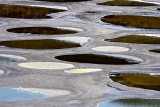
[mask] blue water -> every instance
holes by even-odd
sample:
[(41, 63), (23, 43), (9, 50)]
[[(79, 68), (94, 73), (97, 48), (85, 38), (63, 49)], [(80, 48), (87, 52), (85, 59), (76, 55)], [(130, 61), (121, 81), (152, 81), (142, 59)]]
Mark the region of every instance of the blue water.
[(98, 107), (160, 107), (160, 100), (158, 99), (120, 99), (122, 100), (118, 100), (107, 102), (105, 102), (99, 103)]
[(46, 96), (44, 94), (34, 93), (27, 91), (21, 90), (10, 88), (0, 88), (0, 101), (10, 101), (25, 100), (29, 100), (36, 99), (45, 98)]

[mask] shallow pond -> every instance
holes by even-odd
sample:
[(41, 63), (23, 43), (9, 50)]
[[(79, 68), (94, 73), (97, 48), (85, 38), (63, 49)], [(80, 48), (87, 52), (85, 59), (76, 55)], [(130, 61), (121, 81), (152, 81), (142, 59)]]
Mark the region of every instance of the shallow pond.
[(116, 38), (110, 39), (105, 39), (105, 41), (115, 42), (128, 43), (143, 44), (160, 44), (160, 38), (159, 37), (149, 36), (145, 35), (147, 36), (143, 35), (127, 35), (129, 36), (124, 36)]
[(81, 69), (72, 69), (64, 71), (64, 72), (69, 73), (90, 73), (102, 71), (102, 69), (88, 68), (83, 68)]
[(74, 65), (65, 63), (51, 62), (28, 62), (24, 63), (19, 63), (18, 66), (31, 69), (40, 69), (38, 70), (44, 69), (42, 70), (46, 69), (51, 70), (56, 70), (60, 69), (60, 70), (72, 68), (74, 67)]
[(97, 107), (159, 107), (160, 104), (160, 100), (158, 99), (119, 99), (121, 100), (116, 100), (108, 102), (105, 102), (99, 103)]
[(24, 100), (28, 100), (39, 99), (47, 97), (46, 96), (46, 95), (38, 93), (35, 93), (27, 91), (14, 88), (0, 88), (0, 101), (11, 101)]
[(129, 51), (129, 48), (125, 47), (113, 46), (101, 46), (93, 48), (92, 49), (92, 50), (102, 52), (114, 53), (125, 52)]
[(56, 35), (67, 34), (71, 34), (78, 33), (78, 31), (65, 29), (56, 28), (48, 27), (24, 27), (20, 28), (15, 28), (7, 29), (8, 32), (19, 33), (28, 33), (35, 34), (50, 35)]
[(135, 87), (140, 88), (153, 90), (160, 91), (160, 75), (143, 74), (140, 73), (113, 73), (109, 75), (110, 79), (111, 79), (115, 82), (117, 82), (124, 85), (131, 87)]
[(81, 45), (77, 43), (74, 43), (60, 40), (48, 39), (41, 39), (39, 40), (22, 40), (6, 41), (2, 41), (1, 40), (0, 45), (3, 46), (14, 48), (29, 49), (60, 49), (69, 48), (80, 47)]
[(0, 9), (1, 9), (0, 13), (0, 17), (9, 18), (18, 18), (29, 19), (33, 19), (48, 18), (52, 18), (49, 16), (47, 16), (47, 14), (61, 12), (65, 11), (66, 10), (56, 9), (47, 8), (32, 6), (26, 6), (18, 5), (14, 5), (0, 4)]
[(160, 19), (159, 17), (147, 16), (143, 16), (127, 15), (107, 15), (109, 16), (105, 16), (101, 18), (101, 22), (102, 21), (106, 23), (109, 23), (117, 25), (125, 26), (128, 27), (128, 26), (133, 27), (139, 28), (150, 29), (160, 29)]
[(113, 0), (111, 1), (104, 2), (100, 3), (97, 4), (101, 5), (112, 6), (155, 6), (155, 4), (143, 2), (136, 1), (122, 0)]
[(84, 63), (99, 64), (107, 64), (120, 65), (133, 64), (137, 64), (141, 62), (142, 61), (138, 58), (130, 56), (120, 55), (109, 54), (105, 55), (93, 54), (71, 54), (73, 55), (68, 55), (56, 56), (55, 58), (60, 60), (74, 62)]
[(160, 53), (160, 49), (154, 49), (152, 50), (148, 50), (151, 52)]

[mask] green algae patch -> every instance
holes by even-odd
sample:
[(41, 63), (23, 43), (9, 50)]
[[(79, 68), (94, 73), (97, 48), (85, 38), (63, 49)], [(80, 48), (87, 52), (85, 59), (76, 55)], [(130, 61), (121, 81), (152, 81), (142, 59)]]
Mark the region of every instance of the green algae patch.
[(135, 1), (125, 0), (112, 0), (114, 1), (110, 1), (99, 3), (97, 4), (100, 5), (113, 6), (154, 6), (157, 4), (148, 3)]
[(146, 16), (142, 16), (126, 15), (107, 15), (109, 16), (105, 16), (101, 18), (101, 22), (102, 21), (106, 23), (109, 23), (117, 25), (125, 26), (129, 27), (127, 26), (139, 28), (150, 29), (160, 29), (160, 18), (158, 17)]
[(141, 35), (127, 35), (129, 36), (124, 36), (116, 38), (110, 39), (105, 39), (105, 41), (115, 42), (128, 43), (143, 44), (160, 44), (160, 38), (156, 37), (147, 36), (143, 35), (145, 36)]
[(160, 81), (159, 83), (160, 79), (160, 75), (155, 75), (143, 74), (135, 73), (137, 74), (133, 74), (117, 73), (113, 73), (115, 74), (110, 74), (110, 78), (115, 82), (118, 82), (119, 83), (127, 86), (140, 88), (153, 90), (160, 91)]
[(48, 14), (60, 12), (66, 11), (64, 10), (56, 9), (46, 8), (40, 7), (28, 6), (14, 5), (0, 4), (0, 17), (9, 18), (16, 18), (29, 19), (33, 19), (48, 18), (52, 18), (49, 16), (46, 15)]
[(3, 46), (14, 48), (30, 49), (60, 49), (69, 48), (80, 47), (81, 45), (79, 44), (70, 42), (57, 40), (51, 39), (42, 39), (40, 40), (22, 40), (6, 41), (2, 41), (1, 40), (0, 45)]
[(117, 57), (106, 55), (90, 54), (71, 54), (73, 55), (68, 55), (56, 56), (55, 58), (60, 60), (72, 62), (84, 63), (99, 64), (107, 64), (120, 65), (135, 64), (137, 64), (141, 62), (131, 59), (126, 59), (123, 57)]
[(87, 1), (91, 1), (89, 0), (34, 0), (36, 1), (40, 1), (53, 2), (76, 2)]
[(57, 28), (45, 27), (23, 27), (21, 28), (17, 28), (7, 29), (8, 32), (19, 33), (28, 33), (35, 34), (50, 35), (56, 35), (69, 34), (78, 33), (78, 31), (61, 29)]

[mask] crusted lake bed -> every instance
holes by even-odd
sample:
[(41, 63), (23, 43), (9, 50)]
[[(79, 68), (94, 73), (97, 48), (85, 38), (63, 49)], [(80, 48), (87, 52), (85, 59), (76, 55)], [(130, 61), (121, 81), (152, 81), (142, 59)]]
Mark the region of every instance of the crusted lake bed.
[(133, 107), (134, 103), (137, 107), (141, 106), (150, 107), (150, 105), (158, 105), (160, 96), (159, 85), (160, 67), (159, 69), (160, 61), (160, 21), (160, 15), (159, 11), (160, 7), (160, 2), (157, 0), (131, 0), (133, 1), (117, 0), (4, 0), (0, 2), (0, 7), (2, 10), (0, 13), (0, 93), (0, 107), (63, 107), (64, 105), (68, 107), (106, 107), (115, 105), (115, 107), (120, 107), (124, 105)]

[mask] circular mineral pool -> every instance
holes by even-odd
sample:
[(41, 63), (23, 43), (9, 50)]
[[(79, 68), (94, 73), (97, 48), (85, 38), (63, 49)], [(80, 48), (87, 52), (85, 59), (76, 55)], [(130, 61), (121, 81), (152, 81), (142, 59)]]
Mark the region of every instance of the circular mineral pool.
[(91, 49), (95, 51), (108, 52), (114, 53), (121, 52), (125, 52), (129, 51), (129, 48), (124, 47), (112, 46), (99, 46), (101, 47), (96, 47)]
[(54, 27), (56, 28), (52, 27), (22, 27), (18, 28), (13, 28), (7, 29), (8, 32), (19, 33), (28, 33), (33, 34), (48, 35), (58, 35), (71, 34), (78, 33), (78, 31), (70, 29), (60, 28), (58, 28)]
[(33, 88), (11, 88), (3, 87), (1, 88), (0, 89), (0, 101), (15, 101), (24, 100), (28, 100), (41, 99), (50, 97), (54, 97), (62, 95), (67, 95), (71, 94), (71, 92), (66, 90), (50, 89)]
[(48, 14), (60, 12), (66, 11), (67, 10), (57, 9), (49, 8), (29, 6), (17, 5), (16, 5), (0, 4), (0, 9), (1, 9), (0, 13), (0, 17), (9, 18), (15, 18), (30, 19), (40, 19), (49, 18), (53, 18), (49, 16), (48, 15)]
[[(146, 73), (147, 74), (143, 73), (112, 73), (109, 75), (110, 79), (111, 79), (115, 82), (131, 87), (133, 87), (147, 89), (153, 90), (160, 91), (160, 85), (159, 80), (160, 82), (160, 75), (156, 75), (156, 73), (148, 73), (150, 74)], [(132, 70), (131, 72), (133, 72)]]
[(82, 69), (75, 69), (67, 70), (64, 72), (69, 73), (88, 73), (95, 72), (102, 71), (102, 69), (98, 69), (90, 68), (84, 68)]
[(129, 27), (127, 26), (133, 27), (147, 29), (160, 29), (160, 18), (158, 17), (149, 16), (145, 16), (129, 15), (107, 15), (109, 16), (105, 16), (101, 18), (101, 22), (102, 21), (106, 23), (110, 23), (115, 25), (119, 25)]
[(116, 38), (110, 39), (106, 39), (105, 41), (115, 42), (126, 43), (141, 44), (160, 44), (160, 39), (159, 35), (153, 34), (149, 34), (151, 35), (147, 34), (146, 35), (144, 34), (140, 34), (136, 35), (129, 35)]
[(19, 63), (18, 66), (26, 68), (35, 69), (44, 69), (48, 70), (46, 69), (50, 70), (48, 69), (52, 70), (56, 70), (61, 69), (59, 70), (64, 69), (72, 68), (75, 66), (71, 64), (62, 63), (52, 62), (27, 62), (25, 63)]
[(37, 99), (46, 98), (47, 96), (43, 94), (39, 93), (34, 92), (36, 93), (34, 93), (29, 91), (17, 89), (15, 88), (0, 88), (0, 101), (13, 101), (17, 100), (15, 101), (20, 100), (30, 100)]
[(101, 2), (103, 3), (98, 3), (98, 5), (111, 6), (155, 6), (157, 5), (153, 3), (149, 3), (139, 0), (111, 0), (113, 1)]
[(0, 46), (4, 46), (12, 48), (28, 49), (40, 49), (38, 50), (45, 49), (60, 49), (71, 48), (80, 47), (81, 45), (77, 43), (74, 43), (60, 40), (50, 39), (37, 39), (35, 40), (20, 40), (4, 41), (0, 41)]
[(160, 100), (158, 99), (119, 99), (121, 100), (116, 100), (112, 101), (99, 103), (97, 107), (159, 107), (160, 103)]
[(64, 55), (56, 56), (55, 58), (60, 60), (72, 62), (86, 63), (95, 64), (105, 64), (120, 65), (135, 64), (141, 63), (142, 61), (141, 59), (133, 56), (124, 55), (114, 54), (106, 54), (102, 55), (98, 54), (72, 54), (68, 55)]

